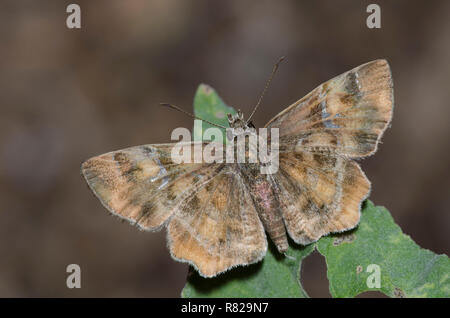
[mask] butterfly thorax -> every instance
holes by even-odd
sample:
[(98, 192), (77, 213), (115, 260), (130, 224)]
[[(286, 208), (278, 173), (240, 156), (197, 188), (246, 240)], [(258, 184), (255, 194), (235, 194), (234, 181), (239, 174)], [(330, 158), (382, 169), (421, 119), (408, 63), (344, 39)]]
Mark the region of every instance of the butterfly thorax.
[[(249, 192), (252, 199), (253, 203), (266, 231), (276, 246), (279, 252), (284, 253), (288, 249), (288, 244), (285, 226), (283, 221), (279, 203), (272, 185), (270, 181), (270, 175), (261, 173), (261, 164), (257, 155), (253, 163), (250, 159), (249, 150), (251, 147), (249, 144), (249, 136), (256, 135), (256, 131), (254, 127), (250, 127), (244, 119), (242, 114), (239, 110), (235, 116), (228, 114), (228, 118), (231, 129), (227, 130), (227, 139), (235, 142), (235, 153), (237, 153), (239, 146), (236, 145), (241, 139), (245, 144), (245, 162), (241, 162), (237, 161), (237, 166), (245, 180), (246, 187)], [(246, 137), (240, 139), (242, 136)]]

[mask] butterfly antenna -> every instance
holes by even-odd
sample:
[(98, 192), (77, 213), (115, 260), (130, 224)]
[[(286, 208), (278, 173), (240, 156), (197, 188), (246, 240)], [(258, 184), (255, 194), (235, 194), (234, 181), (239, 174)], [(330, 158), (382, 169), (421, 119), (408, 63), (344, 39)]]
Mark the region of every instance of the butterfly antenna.
[(184, 110), (177, 106), (171, 104), (165, 103), (160, 103), (160, 105), (168, 107), (174, 109), (183, 113), (195, 119), (201, 120), (209, 124), (220, 128), (227, 129), (227, 127), (213, 123), (209, 121), (202, 119)]
[(286, 58), (284, 56), (280, 58), (278, 62), (274, 65), (271, 75), (266, 83), (265, 87), (258, 101), (251, 114), (247, 120), (247, 124), (249, 123), (252, 117), (256, 111), (260, 104), (264, 96), (266, 91), (270, 85), (271, 82), (278, 68), (280, 63)]

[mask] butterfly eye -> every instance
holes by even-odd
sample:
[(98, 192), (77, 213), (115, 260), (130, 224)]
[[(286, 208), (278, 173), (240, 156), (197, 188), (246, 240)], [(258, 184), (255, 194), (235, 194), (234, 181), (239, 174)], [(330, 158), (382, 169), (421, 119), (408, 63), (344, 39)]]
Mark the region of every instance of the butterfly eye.
[(226, 135), (228, 140), (231, 141), (234, 139), (232, 130), (231, 129), (227, 129), (226, 131)]

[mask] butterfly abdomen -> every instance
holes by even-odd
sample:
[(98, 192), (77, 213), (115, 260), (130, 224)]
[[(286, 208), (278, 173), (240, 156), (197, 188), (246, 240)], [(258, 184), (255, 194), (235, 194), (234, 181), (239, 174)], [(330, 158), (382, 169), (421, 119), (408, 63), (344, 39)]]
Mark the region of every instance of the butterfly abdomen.
[(243, 170), (243, 174), (246, 175), (247, 183), (251, 197), (255, 206), (260, 219), (261, 220), (266, 231), (280, 253), (286, 252), (288, 248), (288, 244), (285, 226), (283, 221), (281, 212), (279, 209), (279, 205), (271, 185), (266, 178), (266, 176), (252, 170), (258, 169), (256, 164), (254, 168), (249, 163)]

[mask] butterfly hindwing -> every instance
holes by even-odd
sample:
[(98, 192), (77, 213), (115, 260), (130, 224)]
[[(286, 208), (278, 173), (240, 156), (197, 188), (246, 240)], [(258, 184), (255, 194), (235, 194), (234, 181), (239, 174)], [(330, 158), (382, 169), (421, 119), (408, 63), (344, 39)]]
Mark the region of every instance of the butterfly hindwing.
[(340, 232), (353, 228), (358, 224), (360, 217), (360, 204), (368, 196), (370, 189), (370, 183), (356, 162), (341, 156), (336, 157), (314, 154), (307, 152), (280, 154), (280, 166), (278, 172), (270, 177), (277, 194), (286, 228), (291, 238), (296, 242), (304, 245), (316, 241), (321, 237), (331, 232)]
[(267, 242), (264, 229), (240, 173), (236, 169), (236, 165), (230, 163), (196, 193), (190, 196), (175, 214), (168, 225), (168, 241), (172, 256), (179, 260), (188, 262), (195, 266), (202, 276), (211, 277), (230, 268), (239, 265), (251, 264), (259, 261), (265, 256), (267, 248)]

